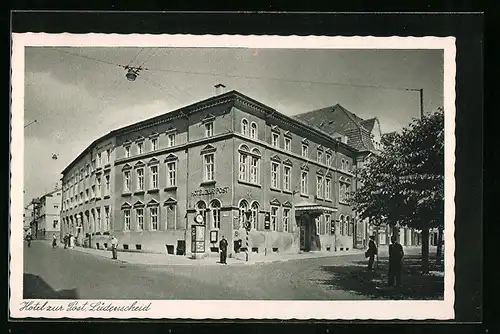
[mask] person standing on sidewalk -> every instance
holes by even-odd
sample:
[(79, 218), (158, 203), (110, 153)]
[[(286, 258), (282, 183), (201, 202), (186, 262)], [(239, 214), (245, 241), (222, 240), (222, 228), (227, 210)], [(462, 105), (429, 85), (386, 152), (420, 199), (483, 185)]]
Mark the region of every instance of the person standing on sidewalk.
[(220, 263), (223, 264), (227, 264), (226, 260), (227, 256), (227, 249), (228, 243), (224, 236), (223, 234), (219, 243), (220, 257)]
[(389, 269), (388, 282), (389, 286), (393, 286), (395, 282), (397, 286), (401, 286), (402, 265), (404, 253), (402, 246), (397, 242), (397, 238), (393, 235), (391, 238), (391, 245), (389, 245)]
[(64, 245), (64, 249), (67, 249), (68, 247), (69, 241), (69, 237), (68, 233), (66, 233), (63, 238)]
[(116, 260), (117, 258), (117, 251), (118, 239), (114, 236), (112, 236), (111, 240), (112, 254), (112, 258)]
[(52, 246), (53, 248), (57, 247), (57, 237), (55, 233), (53, 235), (52, 242)]
[(368, 257), (369, 258), (368, 263), (368, 270), (372, 270), (373, 268), (374, 260), (378, 253), (378, 250), (375, 242), (375, 238), (374, 236), (370, 236), (370, 238), (367, 252), (366, 253), (366, 257)]

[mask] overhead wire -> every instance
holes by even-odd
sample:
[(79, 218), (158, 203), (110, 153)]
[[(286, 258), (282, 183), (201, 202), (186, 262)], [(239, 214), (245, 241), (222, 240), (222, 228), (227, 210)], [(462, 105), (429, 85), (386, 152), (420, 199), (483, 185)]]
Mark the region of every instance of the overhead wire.
[[(208, 72), (187, 71), (170, 69), (165, 69), (149, 67), (143, 67), (142, 70), (149, 71), (167, 72), (174, 73), (179, 73), (195, 75), (222, 76), (223, 77), (259, 80), (266, 80), (287, 82), (300, 83), (316, 84), (337, 86), (348, 87), (367, 88), (391, 90), (402, 91), (407, 91), (416, 90), (416, 88), (406, 87), (393, 87), (381, 85), (355, 84), (349, 83), (331, 82), (325, 81), (303, 80), (282, 78), (274, 77), (252, 76), (236, 75), (220, 73)], [(75, 56), (84, 58), (119, 67), (125, 67), (124, 65), (103, 60), (92, 57), (74, 53), (56, 48), (54, 50)], [(143, 62), (140, 67), (142, 67), (152, 56), (156, 52), (158, 48), (155, 48)]]
[(134, 60), (144, 51), (144, 48), (141, 48), (140, 50), (128, 64), (127, 67), (131, 65)]

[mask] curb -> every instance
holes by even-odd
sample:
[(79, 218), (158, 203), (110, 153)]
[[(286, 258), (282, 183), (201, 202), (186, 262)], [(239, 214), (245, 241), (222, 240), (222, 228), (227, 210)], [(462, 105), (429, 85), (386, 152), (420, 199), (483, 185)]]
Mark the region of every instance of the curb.
[[(252, 265), (269, 263), (286, 262), (296, 260), (315, 259), (319, 258), (347, 256), (350, 255), (358, 255), (363, 254), (364, 251), (355, 251), (357, 252), (330, 253), (320, 253), (316, 254), (312, 253), (301, 256), (285, 258), (275, 258), (269, 259), (263, 258), (246, 261), (242, 259), (232, 258), (234, 262), (226, 264), (229, 266)], [(214, 262), (209, 262), (205, 260), (198, 261), (186, 258), (186, 263), (169, 263), (167, 258), (165, 258), (166, 262), (164, 263), (160, 263), (150, 264), (119, 259), (115, 262), (125, 263), (134, 265), (139, 264), (143, 264), (157, 267), (172, 266), (194, 266), (198, 265), (209, 266), (217, 266), (221, 264)], [(73, 248), (68, 248), (68, 250), (78, 251), (79, 252), (112, 260), (112, 258), (108, 256), (109, 251), (92, 249), (92, 251), (88, 251), (84, 248), (80, 246), (76, 246)], [(51, 246), (51, 241), (41, 240), (45, 245)], [(146, 256), (150, 253), (141, 253), (141, 256)], [(126, 254), (130, 252), (122, 252)]]

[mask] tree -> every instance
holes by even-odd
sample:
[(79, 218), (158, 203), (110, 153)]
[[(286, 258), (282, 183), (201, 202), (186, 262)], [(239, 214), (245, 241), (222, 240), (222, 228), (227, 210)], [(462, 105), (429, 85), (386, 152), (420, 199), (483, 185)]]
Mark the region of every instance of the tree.
[(357, 175), (359, 187), (352, 195), (350, 199), (351, 203), (362, 219), (367, 218), (380, 224), (387, 224), (393, 228), (396, 224), (422, 230), (422, 273), (428, 273), (429, 243), (429, 228), (443, 228), (444, 224), (444, 112), (440, 108), (437, 112), (425, 116), (421, 119), (415, 119), (400, 133), (391, 133), (384, 141), (384, 149), (357, 171)]

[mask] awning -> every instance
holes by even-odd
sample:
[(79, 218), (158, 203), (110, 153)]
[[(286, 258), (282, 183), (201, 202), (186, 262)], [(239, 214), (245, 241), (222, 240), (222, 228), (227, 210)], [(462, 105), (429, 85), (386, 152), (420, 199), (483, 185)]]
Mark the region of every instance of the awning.
[(318, 213), (318, 214), (332, 212), (332, 213), (338, 211), (338, 209), (337, 208), (325, 206), (317, 203), (309, 203), (305, 202), (307, 203), (300, 203), (295, 205), (295, 211), (297, 212)]

